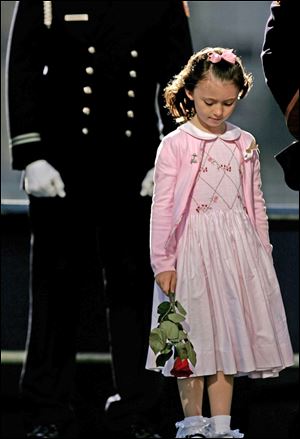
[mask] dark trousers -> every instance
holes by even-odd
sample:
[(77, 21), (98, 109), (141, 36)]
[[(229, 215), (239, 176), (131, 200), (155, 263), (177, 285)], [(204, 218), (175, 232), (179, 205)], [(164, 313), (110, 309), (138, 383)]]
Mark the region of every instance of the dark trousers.
[(49, 422), (63, 423), (72, 418), (71, 397), (75, 366), (76, 342), (78, 330), (80, 305), (90, 295), (104, 294), (109, 310), (109, 326), (116, 390), (122, 397), (122, 412), (129, 422), (133, 413), (145, 413), (156, 404), (160, 387), (158, 374), (144, 370), (147, 352), (152, 298), (153, 277), (149, 261), (149, 241), (148, 237), (150, 200), (140, 198), (141, 202), (135, 205), (128, 205), (119, 211), (105, 206), (103, 211), (93, 211), (94, 206), (76, 197), (67, 197), (63, 199), (31, 199), (30, 214), (32, 230), (30, 312), (27, 347), (28, 352), (21, 379), (21, 394), (26, 410), (27, 425)]
[[(126, 228), (126, 220), (121, 222), (120, 231), (128, 229), (131, 233), (126, 233), (120, 241), (122, 245), (118, 245), (119, 235), (113, 248), (106, 252), (105, 266), (106, 282), (106, 295), (108, 303), (109, 317), (109, 330), (113, 362), (113, 372), (116, 391), (121, 395), (121, 401), (112, 404), (107, 413), (107, 418), (111, 429), (117, 432), (121, 430), (131, 423), (148, 422), (152, 414), (154, 419), (159, 405), (162, 382), (162, 376), (155, 372), (146, 370), (145, 366), (149, 343), (154, 277), (150, 266), (149, 251), (149, 199), (142, 199), (139, 208), (128, 213), (128, 219), (132, 224)], [(118, 261), (118, 266), (116, 269), (116, 261)]]

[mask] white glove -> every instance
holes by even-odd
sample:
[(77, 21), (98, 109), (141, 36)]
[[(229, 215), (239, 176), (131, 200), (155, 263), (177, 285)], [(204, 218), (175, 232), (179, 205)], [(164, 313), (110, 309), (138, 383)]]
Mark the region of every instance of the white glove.
[(38, 160), (31, 163), (25, 168), (24, 183), (25, 190), (27, 194), (30, 194), (36, 197), (53, 197), (57, 196), (61, 197), (65, 197), (64, 184), (58, 171), (53, 167), (45, 160)]
[(153, 187), (154, 183), (153, 182), (154, 168), (151, 168), (147, 173), (143, 181), (142, 182), (140, 194), (142, 197), (147, 196), (147, 195), (151, 197), (153, 194)]

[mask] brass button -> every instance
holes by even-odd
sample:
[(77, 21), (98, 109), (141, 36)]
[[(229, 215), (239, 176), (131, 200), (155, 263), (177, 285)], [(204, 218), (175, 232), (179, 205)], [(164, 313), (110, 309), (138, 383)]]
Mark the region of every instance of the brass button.
[(127, 111), (127, 117), (130, 118), (134, 118), (134, 112), (132, 110), (128, 110), (130, 111)]
[(132, 50), (131, 53), (131, 55), (133, 58), (137, 58), (138, 56), (138, 52), (136, 50)]
[(95, 72), (94, 71), (93, 67), (88, 67), (85, 69), (87, 74), (91, 75)]
[(131, 70), (129, 73), (130, 77), (135, 78), (137, 77), (137, 74), (135, 70)]
[(89, 86), (85, 86), (83, 89), (84, 93), (87, 94), (92, 94), (92, 88)]
[(90, 108), (88, 107), (84, 107), (83, 106), (82, 111), (85, 115), (89, 115), (90, 113)]
[(86, 135), (90, 132), (89, 131), (87, 128), (83, 128), (82, 131), (83, 134)]
[(88, 49), (88, 52), (92, 54), (93, 54), (97, 51), (96, 50), (94, 46), (90, 46)]
[(125, 134), (127, 137), (131, 137), (132, 133), (132, 131), (128, 130), (127, 131), (126, 129)]
[(135, 92), (132, 90), (128, 90), (128, 96), (134, 98), (135, 96)]

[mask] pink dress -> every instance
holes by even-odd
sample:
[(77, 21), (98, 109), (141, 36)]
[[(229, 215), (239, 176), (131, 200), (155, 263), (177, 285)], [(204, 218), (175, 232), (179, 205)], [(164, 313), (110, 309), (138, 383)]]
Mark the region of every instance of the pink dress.
[[(207, 142), (201, 166), (194, 189), (188, 217), (178, 245), (176, 297), (187, 311), (186, 321), (190, 339), (197, 354), (197, 363), (195, 368), (191, 367), (194, 376), (212, 375), (219, 371), (235, 376), (247, 375), (252, 378), (277, 376), (280, 370), (293, 364), (293, 356), (281, 294), (272, 259), (265, 249), (244, 208), (241, 173), (242, 155), (236, 144), (217, 137), (214, 142)], [(168, 299), (155, 284), (152, 327), (157, 326), (157, 304)], [(155, 369), (155, 357), (149, 348), (146, 368)], [(163, 369), (163, 374), (168, 376), (175, 360), (171, 357)]]

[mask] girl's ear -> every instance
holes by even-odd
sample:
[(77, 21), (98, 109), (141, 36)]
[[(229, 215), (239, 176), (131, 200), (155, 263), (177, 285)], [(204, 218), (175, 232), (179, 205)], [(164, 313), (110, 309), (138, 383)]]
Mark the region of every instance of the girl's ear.
[(193, 95), (193, 93), (185, 88), (185, 93), (190, 100), (194, 100)]

